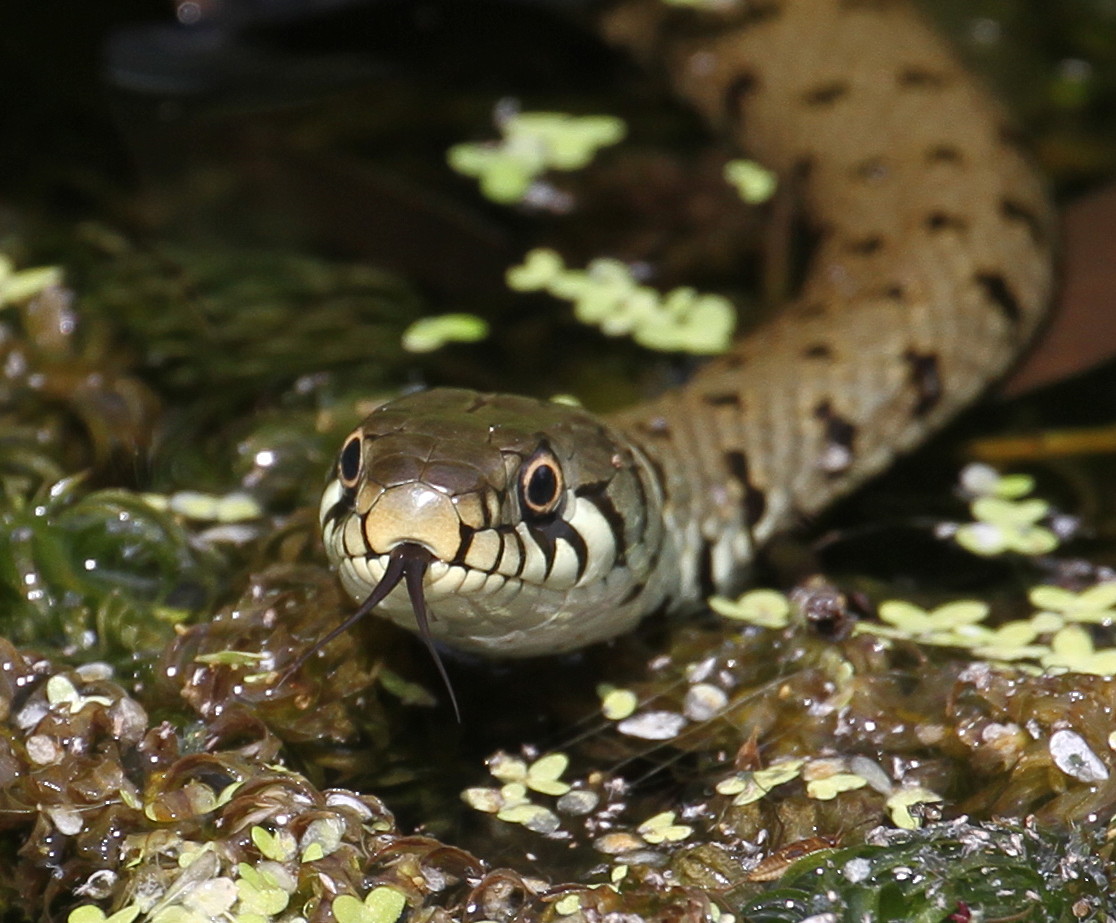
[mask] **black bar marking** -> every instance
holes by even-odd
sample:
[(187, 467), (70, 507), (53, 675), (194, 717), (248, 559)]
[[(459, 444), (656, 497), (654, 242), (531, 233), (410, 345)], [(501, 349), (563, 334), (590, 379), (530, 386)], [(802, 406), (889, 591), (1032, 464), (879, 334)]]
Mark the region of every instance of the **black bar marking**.
[(572, 549), (577, 560), (576, 580), (584, 575), (588, 560), (588, 550), (585, 542), (579, 532), (559, 515), (550, 521), (539, 525), (529, 525), (528, 529), (543, 551), (546, 562), (545, 577), (550, 577), (556, 557), (558, 540), (565, 541)]
[(475, 533), (474, 529), (468, 526), (463, 522), (459, 520), (459, 546), (457, 552), (454, 557), (449, 563), (453, 565), (465, 566), (465, 561)]
[(331, 506), (322, 519), (322, 529), (354, 510), (355, 491), (345, 490), (340, 499)]
[(623, 606), (633, 602), (644, 590), (647, 585), (643, 582), (638, 582), (632, 586), (622, 599), (619, 601), (618, 605)]
[(703, 599), (716, 594), (716, 587), (712, 571), (713, 565), (712, 553), (713, 549), (713, 542), (703, 540), (701, 549), (699, 553), (698, 570), (699, 591)]

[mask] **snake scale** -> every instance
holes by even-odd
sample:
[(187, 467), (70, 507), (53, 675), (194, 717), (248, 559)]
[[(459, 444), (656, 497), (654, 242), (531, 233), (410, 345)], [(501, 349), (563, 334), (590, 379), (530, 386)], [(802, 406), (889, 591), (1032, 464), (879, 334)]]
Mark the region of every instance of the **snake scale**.
[(439, 388), (402, 397), (375, 410), (346, 441), (320, 506), (325, 545), (347, 591), (363, 604), (347, 625), (372, 609), (434, 641), (500, 658), (565, 652), (625, 632), (649, 612), (692, 605), (710, 591), (733, 591), (757, 546), (804, 515), (814, 514), (935, 431), (1006, 368), (1033, 336), (1051, 296), (1054, 216), (1047, 192), (1004, 114), (906, 0), (728, 0), (699, 11), (647, 0), (613, 4), (600, 25), (605, 36), (642, 59), (665, 66), (678, 93), (745, 152), (778, 173), (798, 198), (819, 239), (800, 292), (778, 317), (708, 364), (684, 387), (606, 419), (575, 408), (518, 397)]

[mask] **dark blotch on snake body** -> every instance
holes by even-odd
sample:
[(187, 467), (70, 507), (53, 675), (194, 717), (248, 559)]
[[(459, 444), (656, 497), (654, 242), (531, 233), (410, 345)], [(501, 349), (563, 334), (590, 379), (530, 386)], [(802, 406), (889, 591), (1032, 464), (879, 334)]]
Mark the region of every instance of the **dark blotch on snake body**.
[(968, 229), (968, 221), (963, 217), (941, 211), (936, 211), (929, 214), (924, 222), (925, 227), (932, 232), (937, 232), (949, 230), (960, 233)]
[(835, 81), (814, 87), (803, 94), (803, 102), (812, 107), (825, 107), (833, 104), (849, 93), (849, 85), (842, 81)]
[(879, 235), (871, 235), (850, 241), (844, 246), (847, 252), (857, 255), (868, 256), (880, 251), (883, 247), (884, 243), (883, 238)]
[(743, 452), (735, 450), (724, 452), (724, 460), (729, 473), (741, 486), (743, 494), (743, 502), (746, 522), (749, 528), (753, 528), (762, 518), (766, 510), (766, 500), (762, 491), (755, 487), (751, 480), (747, 459)]
[(917, 396), (913, 412), (917, 416), (926, 416), (939, 402), (943, 394), (938, 355), (931, 353), (921, 354), (909, 349), (903, 357), (910, 367), (910, 379), (915, 388)]
[(1005, 197), (1000, 201), (1000, 211), (1002, 216), (1010, 222), (1019, 222), (1026, 227), (1034, 243), (1038, 246), (1045, 246), (1046, 238), (1042, 222), (1035, 211), (1016, 199)]
[(948, 163), (958, 165), (962, 163), (964, 159), (962, 154), (958, 148), (950, 145), (937, 145), (930, 148), (926, 153), (925, 158), (927, 162), (932, 164), (939, 163)]
[(752, 95), (760, 88), (759, 78), (753, 72), (744, 72), (739, 74), (727, 84), (723, 96), (725, 113), (730, 120), (737, 121), (742, 118), (744, 109), (748, 99)]
[(742, 399), (739, 393), (734, 391), (704, 394), (702, 398), (703, 403), (712, 407), (731, 407), (740, 408), (743, 403)]
[(981, 288), (988, 299), (992, 301), (1012, 326), (1017, 326), (1022, 318), (1022, 309), (1016, 296), (1002, 274), (994, 272), (982, 272), (975, 275), (974, 280)]
[(887, 165), (884, 157), (878, 156), (864, 159), (851, 168), (852, 177), (859, 182), (878, 182), (888, 178), (891, 172)]
[(897, 84), (903, 88), (939, 89), (949, 84), (949, 78), (943, 74), (919, 67), (909, 67), (901, 70), (897, 76)]
[(829, 401), (825, 399), (814, 408), (814, 417), (823, 423), (825, 447), (823, 455), (819, 462), (819, 466), (827, 475), (834, 476), (841, 474), (851, 465), (854, 457), (854, 446), (857, 430), (854, 424), (836, 412)]

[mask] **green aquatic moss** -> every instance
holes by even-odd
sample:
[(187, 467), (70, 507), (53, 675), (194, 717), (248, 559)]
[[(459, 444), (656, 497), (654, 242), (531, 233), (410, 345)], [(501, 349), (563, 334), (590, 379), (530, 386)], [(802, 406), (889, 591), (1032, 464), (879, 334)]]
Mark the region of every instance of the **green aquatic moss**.
[(793, 923), (819, 914), (833, 914), (835, 919), (933, 923), (944, 920), (1003, 919), (1043, 921), (1101, 920), (1108, 911), (1107, 880), (1104, 864), (1096, 857), (1090, 835), (1061, 839), (1024, 825), (988, 823), (975, 824), (962, 820), (913, 832), (879, 831), (864, 845), (809, 856), (792, 865), (776, 888), (739, 906), (742, 918), (759, 923)]

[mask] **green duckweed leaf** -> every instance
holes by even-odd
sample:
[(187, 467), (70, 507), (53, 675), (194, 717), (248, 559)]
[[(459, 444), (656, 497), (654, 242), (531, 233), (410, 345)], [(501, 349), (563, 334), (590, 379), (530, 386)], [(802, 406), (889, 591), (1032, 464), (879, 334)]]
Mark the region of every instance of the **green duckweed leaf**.
[(464, 343), (475, 342), (485, 339), (489, 332), (488, 322), (474, 315), (462, 313), (453, 313), (438, 316), (422, 318), (412, 323), (402, 334), (402, 347), (411, 353), (422, 353), (435, 351), (450, 343)]
[(757, 589), (744, 593), (734, 601), (720, 596), (711, 597), (708, 601), (710, 608), (723, 617), (746, 622), (763, 628), (776, 629), (785, 628), (789, 623), (791, 611), (790, 601), (783, 593), (768, 589)]
[(841, 793), (858, 789), (868, 784), (866, 779), (854, 773), (842, 772), (835, 773), (807, 781), (806, 788), (808, 796), (817, 800), (831, 800)]
[(570, 790), (570, 785), (559, 780), (569, 765), (569, 757), (561, 753), (551, 753), (540, 758), (531, 763), (527, 771), (525, 780), (528, 788), (541, 793), (556, 796), (560, 796)]
[(565, 269), (563, 260), (555, 251), (544, 248), (537, 248), (528, 252), (522, 264), (510, 268), (506, 274), (506, 283), (512, 290), (526, 292), (544, 290), (550, 287)]
[(638, 697), (630, 690), (603, 685), (597, 689), (602, 702), (602, 712), (605, 718), (612, 721), (620, 721), (632, 716), (639, 704)]
[(638, 343), (652, 349), (708, 354), (724, 351), (731, 342), (736, 317), (731, 302), (721, 296), (701, 294), (690, 288), (680, 288), (664, 295), (637, 283), (628, 265), (613, 259), (596, 259), (583, 271), (566, 269), (560, 258), (551, 251), (532, 250), (526, 255), (522, 264), (509, 270), (507, 276), (508, 285), (517, 290), (542, 290), (573, 303), (575, 317), (582, 323), (598, 326), (608, 336), (630, 335)]
[(1081, 625), (1071, 624), (1058, 631), (1051, 640), (1049, 652), (1040, 658), (1041, 664), (1048, 669), (1092, 674), (1104, 676), (1116, 676), (1116, 649), (1109, 648), (1097, 650), (1089, 633)]
[(251, 839), (261, 853), (268, 859), (279, 862), (287, 861), (295, 856), (297, 846), (294, 836), (285, 830), (280, 830), (273, 834), (265, 828), (254, 825), (251, 829)]
[(778, 183), (778, 175), (757, 163), (749, 160), (734, 160), (726, 164), (724, 170), (725, 179), (735, 189), (742, 200), (749, 204), (761, 204), (769, 200), (775, 193)]
[(458, 144), (448, 149), (447, 160), (451, 168), (462, 174), (479, 180), (483, 195), (500, 204), (512, 204), (523, 199), (538, 176), (548, 170), (569, 171), (584, 168), (593, 158), (599, 149), (620, 142), (627, 131), (623, 120), (608, 116), (575, 117), (563, 113), (545, 112), (518, 112), (501, 120), (502, 140), (495, 142)]
[(928, 789), (920, 787), (900, 789), (892, 793), (886, 800), (886, 807), (893, 822), (898, 828), (911, 830), (918, 829), (921, 825), (921, 820), (912, 814), (910, 809), (916, 805), (931, 803), (939, 803), (944, 800), (941, 796)]
[(49, 287), (63, 285), (63, 276), (62, 269), (56, 266), (34, 267), (16, 271), (8, 257), (0, 256), (0, 307), (28, 301)]
[(402, 892), (389, 886), (377, 886), (362, 901), (351, 895), (340, 895), (333, 900), (332, 905), (333, 914), (338, 923), (395, 923), (402, 914), (406, 904), (406, 899)]
[(676, 813), (672, 811), (664, 811), (650, 818), (638, 826), (637, 831), (648, 844), (656, 845), (666, 842), (678, 842), (686, 839), (692, 834), (693, 828), (688, 825), (675, 823)]
[(738, 773), (723, 780), (717, 784), (716, 791), (721, 794), (734, 796), (733, 805), (740, 806), (749, 804), (761, 799), (776, 787), (799, 777), (805, 763), (805, 759), (792, 759), (782, 761), (762, 770)]
[(1099, 624), (1110, 624), (1116, 620), (1116, 580), (1097, 584), (1077, 593), (1056, 586), (1044, 585), (1033, 588), (1028, 595), (1031, 603), (1045, 613), (1060, 616), (1069, 621)]
[(555, 912), (563, 916), (567, 916), (577, 912), (581, 909), (581, 896), (575, 892), (561, 896), (553, 905)]
[(1026, 496), (1034, 490), (1035, 482), (1031, 476), (1024, 474), (1015, 474), (1003, 475), (987, 464), (974, 463), (963, 468), (960, 474), (960, 482), (962, 490), (971, 497), (989, 496), (1009, 500), (1015, 500)]

